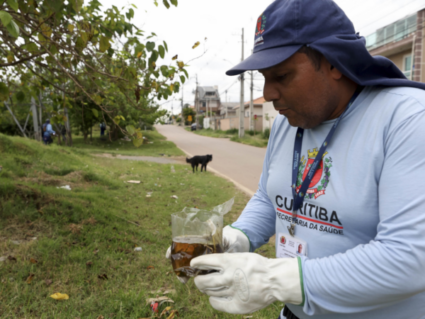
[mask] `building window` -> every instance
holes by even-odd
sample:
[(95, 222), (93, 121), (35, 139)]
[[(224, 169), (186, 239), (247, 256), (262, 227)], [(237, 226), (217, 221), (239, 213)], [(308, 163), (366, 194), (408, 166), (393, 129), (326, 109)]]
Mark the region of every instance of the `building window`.
[(403, 72), (407, 79), (411, 80), (412, 78), (412, 56), (410, 53), (409, 55), (405, 55), (403, 59)]
[(202, 107), (206, 107), (206, 102), (202, 102)]

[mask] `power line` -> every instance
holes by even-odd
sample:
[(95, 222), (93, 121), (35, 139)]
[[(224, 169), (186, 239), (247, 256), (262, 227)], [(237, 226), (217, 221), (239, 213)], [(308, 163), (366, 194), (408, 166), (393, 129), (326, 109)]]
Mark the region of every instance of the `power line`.
[[(395, 10), (391, 12), (386, 14), (381, 18), (370, 23), (359, 28), (359, 29), (363, 29), (371, 25), (372, 25), (377, 22), (382, 20), (387, 17), (387, 16), (392, 14), (401, 9), (401, 8), (406, 6), (410, 4), (418, 1), (418, 0), (414, 0), (410, 2), (406, 4), (407, 3), (403, 3), (403, 5)], [(421, 1), (423, 0), (420, 0)]]
[(230, 86), (220, 93), (218, 94), (221, 95), (227, 91), (235, 84), (239, 81), (237, 80), (233, 82)]

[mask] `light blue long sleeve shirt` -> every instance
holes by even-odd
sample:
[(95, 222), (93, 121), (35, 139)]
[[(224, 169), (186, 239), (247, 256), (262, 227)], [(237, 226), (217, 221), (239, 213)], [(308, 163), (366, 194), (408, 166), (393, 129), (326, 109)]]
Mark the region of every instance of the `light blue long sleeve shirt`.
[[(391, 88), (366, 87), (343, 117), (323, 158), (322, 169), (318, 169), (317, 176), (311, 184), (299, 216), (299, 223), (296, 227), (296, 236), (307, 242), (307, 257), (302, 257), (302, 266), (305, 300), (304, 306), (287, 305), (300, 319), (315, 318), (340, 319), (362, 318), (369, 319), (407, 318), (412, 319), (425, 319), (425, 91), (407, 87)], [(263, 245), (275, 234), (289, 236), (287, 229), (291, 222), (292, 192), (291, 188), (293, 151), (296, 128), (290, 126), (285, 117), (279, 115), (273, 126), (258, 189), (239, 218), (233, 225), (248, 234), (253, 250)], [(300, 172), (302, 172), (324, 140), (335, 120), (331, 120), (304, 132)]]
[(52, 134), (56, 134), (54, 130), (53, 131), (52, 126), (51, 124), (47, 124), (46, 129), (46, 131), (44, 131), (43, 136), (48, 137)]

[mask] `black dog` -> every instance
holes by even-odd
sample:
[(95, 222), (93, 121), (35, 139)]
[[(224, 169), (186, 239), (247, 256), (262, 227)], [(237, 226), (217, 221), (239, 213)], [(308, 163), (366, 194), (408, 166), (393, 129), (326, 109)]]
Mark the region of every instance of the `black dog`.
[(212, 161), (212, 155), (210, 154), (208, 154), (204, 156), (195, 156), (191, 158), (190, 159), (186, 158), (186, 162), (191, 164), (193, 170), (193, 174), (196, 166), (196, 170), (198, 170), (198, 165), (201, 164), (201, 173), (204, 167), (205, 171), (207, 170), (207, 166), (208, 162)]

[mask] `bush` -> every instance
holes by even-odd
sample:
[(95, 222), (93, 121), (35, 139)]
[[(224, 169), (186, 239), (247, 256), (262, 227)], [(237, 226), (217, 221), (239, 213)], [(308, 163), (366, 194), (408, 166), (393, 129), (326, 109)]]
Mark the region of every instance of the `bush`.
[(247, 133), (248, 134), (251, 136), (254, 136), (255, 135), (255, 131), (251, 130), (248, 130)]
[(238, 133), (238, 129), (237, 128), (233, 128), (233, 129), (226, 130), (225, 133), (228, 134), (237, 134)]
[(266, 128), (265, 130), (264, 128), (263, 134), (263, 138), (265, 139), (269, 139), (270, 135), (270, 128)]

